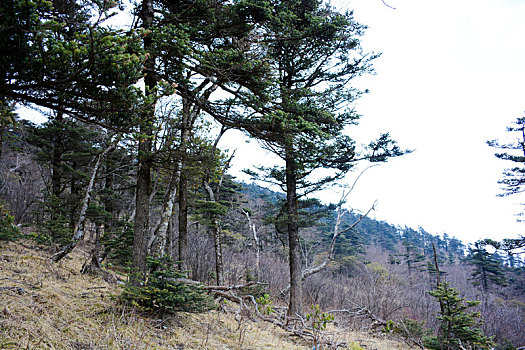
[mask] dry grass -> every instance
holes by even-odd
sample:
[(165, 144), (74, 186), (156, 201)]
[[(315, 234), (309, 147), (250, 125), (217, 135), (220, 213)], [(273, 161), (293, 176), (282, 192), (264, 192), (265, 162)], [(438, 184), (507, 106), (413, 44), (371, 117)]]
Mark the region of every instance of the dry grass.
[[(74, 252), (71, 257), (58, 264), (51, 263), (47, 252), (30, 247), (31, 243), (27, 241), (25, 245), (14, 243), (2, 243), (0, 250), (0, 348), (33, 349), (311, 349), (307, 344), (272, 325), (264, 322), (255, 322), (245, 319), (237, 322), (233, 314), (215, 311), (201, 314), (180, 313), (162, 320), (143, 317), (135, 312), (120, 305), (112, 296), (118, 295), (119, 287), (112, 285), (97, 277), (79, 274), (80, 268), (85, 258), (80, 252)], [(380, 338), (372, 338), (366, 334), (345, 332), (339, 335), (339, 340), (353, 345), (348, 348), (359, 349), (359, 345), (367, 349), (406, 349), (403, 345)]]

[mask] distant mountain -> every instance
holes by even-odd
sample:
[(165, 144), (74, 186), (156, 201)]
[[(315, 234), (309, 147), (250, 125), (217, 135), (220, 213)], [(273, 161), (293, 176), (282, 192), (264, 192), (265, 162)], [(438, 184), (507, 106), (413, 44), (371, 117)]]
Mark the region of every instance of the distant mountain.
[[(464, 258), (467, 247), (458, 239), (444, 234), (443, 237), (430, 234), (421, 227), (417, 229), (393, 225), (387, 222), (365, 217), (356, 227), (340, 236), (336, 248), (336, 257), (362, 254), (367, 245), (376, 245), (393, 254), (400, 254), (400, 250), (411, 250), (428, 259), (433, 257), (432, 242), (436, 246), (438, 257), (441, 261), (453, 262)], [(316, 233), (309, 232), (308, 237), (303, 239), (318, 240), (322, 244), (329, 244), (336, 218), (336, 209), (334, 205), (324, 205), (315, 200), (310, 200), (303, 207), (302, 213), (306, 222), (312, 224), (308, 228)], [(240, 192), (248, 199), (262, 199), (275, 209), (273, 215), (279, 212), (279, 208), (285, 203), (285, 195), (260, 186), (256, 184), (240, 183), (242, 188)], [(360, 214), (352, 212), (344, 216), (341, 229), (349, 227), (360, 219)], [(317, 218), (316, 223), (305, 219)], [(273, 213), (265, 213), (269, 216)]]

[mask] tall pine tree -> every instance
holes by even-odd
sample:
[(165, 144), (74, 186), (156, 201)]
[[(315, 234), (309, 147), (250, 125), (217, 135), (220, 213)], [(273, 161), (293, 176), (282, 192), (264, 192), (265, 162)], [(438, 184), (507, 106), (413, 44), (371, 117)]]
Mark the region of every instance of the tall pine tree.
[(505, 283), (505, 278), (501, 262), (494, 258), (485, 248), (481, 242), (476, 242), (473, 247), (469, 248), (468, 263), (474, 267), (472, 274), (473, 285), (481, 287), (486, 294), (488, 292), (491, 285), (501, 285)]
[(343, 132), (345, 127), (357, 122), (358, 116), (349, 105), (361, 94), (348, 83), (354, 78), (371, 71), (371, 61), (377, 56), (363, 54), (358, 39), (363, 34), (365, 27), (356, 22), (351, 13), (340, 13), (321, 1), (311, 0), (296, 0), (288, 1), (274, 0), (268, 2), (268, 17), (260, 31), (270, 72), (265, 96), (257, 98), (261, 104), (248, 120), (238, 120), (238, 124), (259, 140), (265, 148), (277, 155), (284, 165), (273, 167), (260, 167), (257, 172), (251, 172), (254, 176), (278, 184), (286, 194), (285, 210), (289, 249), (290, 285), (290, 299), (288, 313), (292, 317), (303, 312), (302, 299), (301, 265), (298, 204), (299, 199), (344, 176), (352, 167), (355, 161), (366, 158), (375, 161), (382, 161), (389, 157), (403, 153), (387, 135), (382, 135), (377, 142), (370, 143), (370, 153), (365, 156), (357, 154), (353, 140)]

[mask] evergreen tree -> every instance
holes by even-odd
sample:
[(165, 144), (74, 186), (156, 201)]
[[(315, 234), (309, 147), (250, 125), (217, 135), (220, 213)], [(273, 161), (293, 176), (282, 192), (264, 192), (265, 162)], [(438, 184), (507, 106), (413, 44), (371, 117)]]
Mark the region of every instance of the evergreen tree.
[(474, 267), (472, 274), (473, 285), (477, 286), (481, 286), (484, 292), (487, 293), (491, 284), (500, 285), (505, 283), (504, 273), (502, 267), (502, 263), (496, 259), (493, 255), (486, 251), (485, 247), (478, 241), (469, 250), (469, 254), (467, 258), (468, 263)]
[[(286, 221), (289, 249), (290, 281), (290, 300), (288, 312), (291, 316), (302, 313), (301, 259), (300, 248), (298, 202), (301, 197), (320, 189), (325, 185), (339, 179), (351, 169), (355, 161), (365, 158), (374, 161), (384, 161), (388, 157), (403, 153), (387, 135), (382, 135), (377, 142), (370, 143), (370, 153), (366, 156), (358, 156), (353, 140), (343, 133), (344, 127), (356, 123), (358, 116), (349, 106), (361, 93), (350, 86), (349, 81), (353, 78), (371, 71), (370, 62), (376, 55), (363, 55), (358, 41), (365, 28), (354, 20), (351, 13), (339, 13), (328, 5), (316, 0), (301, 0), (285, 1), (277, 0), (268, 2), (268, 18), (260, 32), (267, 45), (265, 49), (270, 72), (266, 97), (257, 97), (262, 105), (249, 120), (241, 120), (237, 122), (252, 135), (261, 141), (265, 148), (276, 154), (284, 162), (283, 166), (257, 168), (259, 172), (250, 172), (256, 177), (278, 184), (286, 193)], [(317, 169), (329, 169), (323, 176), (315, 176)]]
[(218, 118), (220, 114), (210, 101), (211, 94), (220, 88), (226, 91), (236, 91), (235, 85), (257, 82), (256, 61), (248, 58), (246, 51), (252, 46), (244, 40), (249, 32), (254, 18), (251, 3), (242, 1), (231, 2), (200, 0), (189, 3), (181, 1), (142, 0), (136, 7), (140, 27), (147, 33), (143, 38), (143, 48), (149, 55), (144, 66), (146, 95), (149, 107), (139, 117), (139, 132), (138, 167), (136, 191), (135, 239), (134, 243), (133, 268), (145, 272), (151, 225), (149, 216), (152, 175), (155, 159), (153, 144), (156, 121), (156, 101), (164, 94), (176, 93), (180, 98), (182, 106), (178, 126), (177, 158), (171, 171), (168, 190), (165, 197), (161, 222), (155, 229), (155, 237), (164, 237), (175, 199), (178, 203), (179, 266), (182, 270), (186, 269), (188, 233), (188, 196), (190, 179), (189, 166), (191, 159), (190, 141), (197, 120), (204, 111)]
[(427, 292), (435, 298), (436, 298), (440, 305), (440, 314), (437, 318), (440, 322), (439, 329), (437, 337), (432, 337), (427, 339), (425, 346), (430, 349), (443, 350), (454, 350), (470, 346), (476, 349), (491, 349), (494, 345), (491, 339), (485, 336), (483, 332), (480, 328), (479, 313), (468, 313), (467, 309), (478, 305), (480, 301), (466, 301), (459, 296), (459, 292), (455, 289), (450, 287), (448, 282), (439, 283), (437, 289)]
[(14, 223), (14, 219), (5, 206), (5, 205), (0, 202), (0, 241), (14, 241), (20, 238), (21, 234), (20, 230)]
[(141, 106), (137, 102), (140, 90), (133, 85), (140, 77), (143, 56), (140, 50), (138, 33), (125, 33), (104, 27), (104, 21), (111, 16), (112, 7), (117, 2), (78, 1), (10, 0), (0, 2), (0, 20), (2, 34), (0, 38), (0, 101), (27, 104), (34, 104), (67, 114), (76, 118), (116, 128), (132, 124), (134, 112)]
[(425, 344), (428, 348), (438, 350), (453, 350), (468, 347), (473, 347), (476, 349), (491, 349), (494, 344), (490, 338), (486, 337), (480, 327), (480, 312), (467, 313), (466, 310), (479, 304), (479, 301), (466, 301), (459, 296), (459, 292), (455, 288), (450, 288), (450, 284), (441, 280), (441, 272), (439, 268), (436, 246), (432, 243), (434, 261), (434, 270), (436, 277), (436, 289), (427, 292), (438, 300), (440, 308), (440, 314), (437, 318), (440, 322), (437, 336), (427, 338)]
[(495, 140), (487, 142), (489, 145), (493, 147), (505, 150), (511, 150), (500, 153), (496, 153), (497, 158), (514, 162), (517, 166), (505, 170), (503, 177), (499, 182), (500, 184), (504, 185), (501, 196), (505, 196), (520, 193), (524, 191), (525, 179), (525, 167), (521, 164), (525, 163), (525, 117), (516, 119), (512, 126), (507, 127), (507, 131), (518, 135), (518, 139), (515, 143), (505, 144), (501, 144)]
[(422, 264), (421, 264), (425, 259), (424, 255), (420, 253), (418, 248), (411, 242), (406, 238), (403, 242), (403, 252), (394, 255), (390, 255), (391, 263), (400, 264), (406, 264), (409, 275), (414, 271), (420, 269)]
[[(503, 173), (503, 177), (499, 182), (503, 187), (503, 192), (499, 196), (506, 196), (521, 193), (525, 190), (525, 117), (521, 117), (516, 119), (512, 126), (507, 127), (507, 131), (517, 135), (517, 139), (514, 143), (502, 144), (496, 140), (488, 141), (489, 146), (504, 150), (504, 152), (494, 154), (497, 158), (513, 162), (516, 166), (506, 169)], [(525, 245), (525, 235), (520, 235), (518, 238), (506, 239), (501, 242), (496, 242), (492, 240), (487, 240), (487, 243), (494, 245), (497, 249), (501, 249), (510, 253), (518, 251), (522, 252)], [(523, 212), (518, 215), (523, 215)]]
[(70, 237), (70, 231), (73, 227), (79, 211), (83, 193), (83, 189), (87, 184), (89, 179), (87, 175), (91, 169), (93, 159), (99, 150), (99, 146), (105, 135), (98, 127), (88, 125), (65, 116), (60, 112), (53, 116), (44, 124), (35, 126), (28, 123), (29, 134), (27, 138), (28, 143), (36, 148), (36, 159), (49, 172), (50, 184), (44, 191), (43, 205), (49, 216), (45, 223), (51, 239), (58, 243), (65, 243)]

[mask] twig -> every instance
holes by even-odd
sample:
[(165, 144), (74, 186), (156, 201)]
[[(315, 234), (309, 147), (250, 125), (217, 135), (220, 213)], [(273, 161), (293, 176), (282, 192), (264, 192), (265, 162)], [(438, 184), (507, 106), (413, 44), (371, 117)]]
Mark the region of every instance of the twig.
[(385, 0), (382, 0), (382, 3), (386, 6), (390, 8), (395, 10), (396, 8), (386, 3)]

